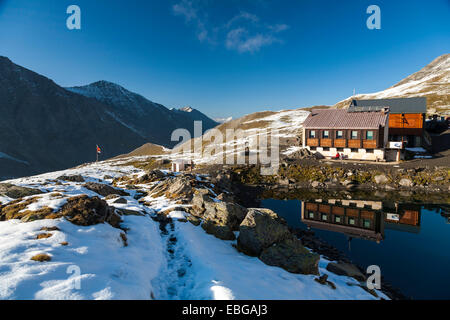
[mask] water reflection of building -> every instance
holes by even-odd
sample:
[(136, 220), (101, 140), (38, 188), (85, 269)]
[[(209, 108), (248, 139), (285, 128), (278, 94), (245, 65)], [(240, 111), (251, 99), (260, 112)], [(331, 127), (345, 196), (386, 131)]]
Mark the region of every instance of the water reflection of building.
[(302, 202), (302, 222), (309, 227), (325, 230), (343, 233), (347, 235), (351, 238), (361, 238), (379, 242), (384, 239), (384, 232), (385, 228), (409, 232), (418, 232), (420, 228), (420, 206), (416, 205), (411, 205), (381, 201), (349, 200), (328, 199), (328, 200), (317, 199)]

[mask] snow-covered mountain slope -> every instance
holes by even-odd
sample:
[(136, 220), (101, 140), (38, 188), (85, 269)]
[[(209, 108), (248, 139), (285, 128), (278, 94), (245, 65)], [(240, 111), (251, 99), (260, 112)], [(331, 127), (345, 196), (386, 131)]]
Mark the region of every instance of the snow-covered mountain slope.
[(344, 108), (348, 107), (352, 99), (377, 99), (388, 98), (427, 97), (427, 114), (434, 114), (436, 113), (444, 115), (450, 115), (450, 54), (444, 54), (436, 59), (419, 71), (409, 76), (393, 86), (385, 90), (379, 92), (368, 94), (359, 94), (348, 98), (336, 104), (335, 107), (340, 108)]
[(268, 152), (267, 149), (257, 147), (253, 144), (263, 139), (263, 137), (267, 137), (267, 146), (271, 147), (271, 140), (272, 136), (277, 137), (279, 144), (279, 151), (283, 153), (296, 151), (301, 144), (302, 124), (309, 114), (312, 108), (276, 111), (266, 111), (250, 114), (240, 118), (223, 123), (212, 130), (208, 130), (205, 134), (198, 138), (180, 141), (180, 143), (172, 149), (164, 149), (162, 153), (161, 148), (143, 146), (128, 154), (120, 157), (135, 156), (153, 156), (157, 159), (167, 159), (174, 160), (178, 159), (187, 160), (191, 160), (197, 164), (227, 163), (225, 158), (244, 154), (246, 147), (263, 152)]
[[(46, 207), (56, 211), (67, 203), (71, 197), (84, 194), (90, 197), (99, 197), (117, 209), (141, 214), (122, 214), (121, 230), (105, 222), (86, 226), (73, 224), (63, 217), (55, 219), (38, 219), (28, 222), (15, 219), (0, 222), (0, 299), (375, 299), (372, 295), (360, 288), (357, 281), (348, 277), (338, 276), (326, 270), (327, 260), (321, 257), (318, 270), (337, 286), (335, 290), (314, 280), (316, 276), (290, 273), (280, 268), (268, 266), (257, 258), (244, 255), (233, 248), (234, 241), (224, 241), (207, 234), (200, 226), (194, 226), (183, 219), (186, 214), (183, 206), (164, 196), (154, 197), (146, 196), (136, 201), (137, 189), (128, 189), (125, 181), (117, 186), (130, 195), (120, 197), (127, 202), (103, 196), (83, 186), (87, 182), (111, 185), (112, 179), (129, 175), (142, 176), (145, 172), (130, 166), (124, 166), (121, 160), (110, 160), (63, 171), (7, 181), (15, 185), (40, 189), (44, 193), (34, 196), (27, 196), (17, 200), (17, 204), (30, 202), (23, 210), (38, 210)], [(169, 214), (174, 220), (163, 232), (158, 222), (151, 218), (160, 212), (177, 208)], [(61, 176), (81, 175), (85, 182), (77, 182), (57, 179)], [(11, 204), (13, 199), (0, 195), (1, 205)], [(48, 258), (42, 262), (30, 260), (38, 253)], [(148, 190), (154, 183), (134, 185), (142, 190)], [(205, 176), (195, 176), (200, 182)], [(378, 292), (380, 297), (386, 297)]]
[(47, 78), (32, 71), (15, 64), (7, 58), (0, 56), (0, 180), (11, 177), (22, 176), (71, 167), (95, 159), (95, 144), (102, 146), (102, 156), (111, 157), (128, 152), (148, 141), (116, 119), (105, 104), (100, 102), (66, 90)]
[[(289, 147), (301, 145), (302, 124), (310, 112), (303, 109), (295, 109), (297, 110), (267, 111), (259, 112), (247, 115), (243, 117), (223, 123), (212, 130), (206, 132), (202, 137), (193, 139), (174, 148), (171, 153), (171, 157), (180, 158), (190, 158), (194, 159), (195, 163), (218, 163), (233, 155), (242, 155), (247, 147), (256, 151), (255, 143), (262, 141), (263, 137), (267, 137), (267, 145), (271, 146), (271, 137), (277, 137), (279, 144), (279, 148), (280, 152), (285, 152)], [(258, 151), (265, 152), (261, 147)], [(220, 131), (220, 137), (216, 134)]]
[(151, 101), (136, 93), (132, 92), (117, 84), (102, 80), (85, 86), (70, 87), (66, 89), (72, 92), (82, 95), (86, 97), (93, 98), (109, 106), (107, 113), (119, 122), (149, 142), (162, 145), (169, 147), (174, 145), (170, 138), (173, 131), (179, 128), (184, 128), (193, 133), (194, 121), (202, 121), (203, 131), (214, 127), (219, 124), (199, 111), (190, 107), (186, 107), (179, 109), (169, 109), (162, 105)]
[(229, 117), (225, 118), (214, 118), (215, 121), (221, 124), (233, 120), (233, 117)]

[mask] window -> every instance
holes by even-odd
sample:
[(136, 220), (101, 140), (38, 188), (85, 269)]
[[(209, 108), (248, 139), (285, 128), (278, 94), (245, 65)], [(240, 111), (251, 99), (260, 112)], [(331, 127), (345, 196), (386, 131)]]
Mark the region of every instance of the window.
[(310, 211), (308, 212), (308, 216), (310, 219), (314, 219), (314, 212)]
[(329, 147), (325, 147), (324, 146), (323, 151), (330, 151), (330, 148)]
[(336, 139), (342, 139), (343, 137), (343, 131), (336, 131)]
[(374, 150), (372, 149), (366, 149), (366, 153), (374, 153)]
[(358, 139), (358, 131), (351, 131), (351, 139)]
[(329, 131), (328, 130), (324, 130), (323, 133), (323, 138), (329, 138)]
[(355, 219), (353, 218), (349, 218), (348, 220), (348, 224), (353, 225), (355, 225)]
[(315, 151), (316, 151), (316, 147), (310, 147), (310, 150)]
[(311, 130), (309, 133), (309, 137), (312, 138), (316, 138), (316, 131), (315, 130)]
[(370, 228), (371, 224), (371, 221), (366, 219), (365, 220), (364, 218), (363, 223), (364, 228)]
[(355, 152), (354, 153), (358, 152), (358, 149), (356, 148), (351, 148), (351, 152)]
[(337, 148), (337, 152), (344, 152), (344, 148)]
[(341, 223), (341, 217), (339, 216), (335, 216), (335, 222), (337, 223)]
[(374, 138), (374, 132), (372, 131), (367, 131), (366, 134), (366, 140), (373, 140)]
[(322, 214), (322, 216), (321, 217), (323, 221), (327, 221), (327, 215), (326, 214)]

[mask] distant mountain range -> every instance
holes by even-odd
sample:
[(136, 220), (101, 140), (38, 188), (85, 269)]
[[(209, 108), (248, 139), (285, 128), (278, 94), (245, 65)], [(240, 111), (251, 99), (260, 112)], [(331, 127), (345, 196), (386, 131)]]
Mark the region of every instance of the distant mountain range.
[(450, 116), (450, 54), (445, 54), (438, 57), (419, 71), (407, 77), (398, 83), (385, 90), (379, 92), (367, 94), (359, 94), (348, 98), (336, 104), (335, 107), (340, 108), (347, 107), (350, 103), (351, 99), (373, 99), (396, 98), (419, 97), (427, 97), (427, 114), (437, 114)]
[(5, 57), (0, 58), (0, 179), (29, 175), (71, 167), (86, 162), (95, 160), (95, 147), (97, 143), (102, 149), (101, 159), (113, 157), (120, 154), (125, 154), (149, 141), (169, 148), (177, 143), (170, 141), (172, 131), (178, 128), (186, 128), (193, 134), (193, 121), (201, 119), (204, 131), (219, 124), (193, 108), (169, 109), (160, 104), (155, 103), (114, 83), (103, 81), (96, 82), (86, 86), (67, 88), (60, 87), (50, 79), (15, 64)]

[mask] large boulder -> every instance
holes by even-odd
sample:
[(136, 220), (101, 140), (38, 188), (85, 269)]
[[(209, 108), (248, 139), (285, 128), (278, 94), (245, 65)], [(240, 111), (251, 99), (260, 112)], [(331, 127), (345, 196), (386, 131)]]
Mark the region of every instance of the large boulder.
[(122, 196), (129, 196), (129, 194), (122, 190), (117, 189), (110, 186), (106, 184), (90, 182), (87, 183), (83, 185), (83, 186), (88, 189), (95, 192), (100, 195), (104, 197), (108, 196), (109, 195), (116, 194)]
[(211, 194), (210, 194), (209, 190), (205, 189), (196, 189), (194, 192), (192, 200), (192, 214), (198, 217), (202, 217), (204, 212), (205, 212), (205, 203), (212, 202)]
[(192, 180), (192, 178), (188, 176), (181, 175), (174, 177), (169, 177), (165, 180), (161, 181), (151, 188), (151, 194), (155, 197), (165, 196), (172, 199), (187, 198), (192, 198), (194, 191)]
[(318, 264), (320, 257), (318, 254), (312, 253), (304, 247), (298, 239), (292, 236), (263, 250), (259, 258), (268, 265), (280, 267), (291, 273), (308, 274), (319, 274), (318, 268)]
[(97, 197), (89, 197), (84, 195), (69, 198), (67, 202), (55, 215), (55, 217), (63, 216), (68, 220), (76, 225), (87, 226), (107, 222), (115, 227), (119, 227), (121, 222), (120, 216), (115, 211), (114, 207), (109, 207), (105, 201)]
[(246, 215), (247, 209), (235, 203), (216, 202), (211, 199), (208, 201), (204, 202), (204, 212), (202, 216), (203, 221), (202, 227), (207, 233), (215, 235), (218, 238), (224, 240), (234, 240), (235, 236), (233, 232), (238, 230), (241, 223)]
[(144, 184), (142, 183), (148, 183), (161, 180), (166, 177), (166, 174), (160, 170), (154, 170), (145, 174), (138, 179), (138, 183)]
[(219, 225), (211, 221), (204, 221), (201, 225), (202, 228), (209, 234), (211, 234), (218, 238), (222, 240), (235, 240), (235, 236), (229, 226), (225, 225)]
[(287, 226), (286, 222), (271, 210), (267, 209), (251, 208), (244, 219), (239, 228), (240, 233), (237, 242), (237, 249), (248, 255), (255, 256), (259, 256), (263, 250), (274, 244), (290, 237), (290, 233)]
[(173, 178), (173, 183), (171, 183), (167, 191), (167, 195), (172, 198), (175, 198), (181, 196), (185, 197), (190, 196), (192, 196), (194, 190), (193, 190), (190, 178), (185, 176), (181, 176), (174, 179)]
[(7, 183), (4, 183), (0, 184), (0, 194), (2, 194), (8, 197), (15, 199), (38, 194), (42, 194), (43, 192), (38, 189), (31, 188), (18, 186), (11, 184)]
[(208, 202), (205, 207), (206, 209), (203, 215), (203, 219), (206, 221), (209, 221), (219, 226), (228, 226), (230, 230), (235, 231), (239, 230), (239, 226), (244, 219), (247, 213), (247, 209), (239, 205), (234, 203), (222, 202)]

